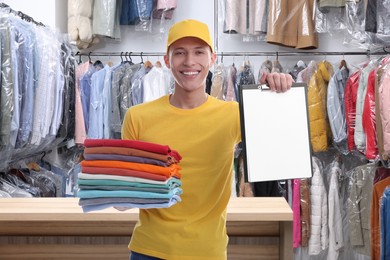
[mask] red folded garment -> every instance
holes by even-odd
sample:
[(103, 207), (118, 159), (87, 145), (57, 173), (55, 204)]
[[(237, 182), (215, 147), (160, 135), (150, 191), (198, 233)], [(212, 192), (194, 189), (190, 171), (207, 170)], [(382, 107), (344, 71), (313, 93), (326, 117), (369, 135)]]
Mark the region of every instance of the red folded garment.
[(178, 152), (170, 149), (169, 145), (164, 145), (153, 143), (135, 140), (108, 139), (85, 139), (84, 144), (85, 147), (98, 147), (105, 146), (118, 147), (122, 147), (133, 148), (160, 154), (170, 155), (176, 159), (179, 162), (182, 158)]

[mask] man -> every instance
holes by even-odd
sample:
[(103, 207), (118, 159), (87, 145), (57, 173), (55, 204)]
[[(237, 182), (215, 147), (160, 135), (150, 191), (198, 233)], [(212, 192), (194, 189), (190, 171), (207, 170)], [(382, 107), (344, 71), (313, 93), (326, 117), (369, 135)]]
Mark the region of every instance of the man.
[[(226, 259), (227, 255), (226, 251), (228, 240), (226, 232), (226, 209), (231, 193), (231, 186), (233, 167), (233, 158), (235, 146), (241, 139), (238, 103), (221, 101), (205, 93), (206, 77), (216, 58), (207, 25), (195, 20), (184, 20), (173, 25), (168, 33), (167, 52), (164, 58), (167, 67), (170, 68), (175, 80), (175, 89), (174, 93), (150, 102), (131, 107), (126, 114), (122, 128), (122, 139), (139, 140), (169, 145), (173, 149), (178, 151), (182, 157), (180, 164), (182, 177), (182, 201), (170, 208), (160, 209), (141, 209), (138, 223), (135, 228), (129, 246), (132, 253), (130, 259), (181, 259)], [(292, 77), (286, 74), (266, 74), (263, 81), (267, 81), (272, 90), (279, 92), (286, 92), (292, 86)]]

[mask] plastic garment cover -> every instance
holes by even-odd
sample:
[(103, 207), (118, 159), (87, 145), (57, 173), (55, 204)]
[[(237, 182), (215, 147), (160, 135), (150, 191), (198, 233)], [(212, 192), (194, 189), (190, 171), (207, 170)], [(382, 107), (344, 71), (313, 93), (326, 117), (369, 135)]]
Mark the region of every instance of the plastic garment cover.
[(376, 158), (378, 154), (378, 151), (376, 135), (376, 122), (375, 99), (375, 83), (376, 79), (377, 69), (373, 69), (370, 73), (368, 77), (367, 88), (366, 96), (365, 97), (362, 118), (362, 123), (363, 129), (366, 135), (366, 146), (365, 153), (367, 159), (372, 160)]
[(339, 253), (343, 249), (344, 245), (343, 232), (342, 217), (341, 208), (341, 203), (340, 193), (339, 180), (342, 176), (342, 172), (339, 162), (336, 160), (326, 167), (325, 171), (329, 180), (328, 198), (329, 220), (329, 247), (327, 259), (338, 259)]
[(373, 184), (373, 179), (376, 166), (372, 164), (368, 164), (366, 165), (358, 166), (351, 171), (350, 176), (350, 192), (348, 202), (348, 206), (349, 234), (349, 238), (354, 251), (361, 254), (369, 256), (371, 251), (370, 234), (370, 207), (372, 198)]
[(6, 192), (2, 190), (0, 190), (0, 198), (11, 198), (11, 196)]
[[(244, 63), (241, 67), (238, 73), (237, 82), (238, 88), (240, 88), (240, 86), (245, 85), (255, 84), (255, 78), (253, 73), (253, 69), (249, 61), (244, 61)], [(238, 99), (239, 101), (239, 95), (237, 95)]]
[(385, 45), (385, 46), (389, 44), (390, 38), (390, 1), (388, 0), (380, 0), (382, 1), (377, 1), (377, 32), (376, 36), (379, 43)]
[(390, 153), (390, 124), (388, 123), (390, 119), (390, 116), (388, 112), (390, 105), (390, 101), (389, 103), (390, 98), (389, 93), (390, 95), (389, 89), (388, 91), (390, 80), (390, 71), (389, 66), (387, 66), (383, 68), (383, 72), (380, 81), (378, 91), (379, 99), (379, 103), (381, 122), (382, 127), (383, 143), (384, 154), (389, 155)]
[(77, 47), (80, 49), (85, 49), (90, 47), (94, 45), (99, 42), (98, 38), (93, 35), (92, 30), (92, 22), (93, 6), (94, 0), (68, 0), (68, 30), (69, 38), (71, 42), (75, 42)]
[(44, 197), (56, 197), (56, 184), (54, 180), (53, 181), (52, 172), (50, 175), (49, 172), (43, 171), (42, 172), (30, 171), (29, 175), (35, 182), (40, 184), (41, 192), (41, 196)]
[(13, 72), (11, 60), (10, 37), (9, 29), (9, 25), (7, 17), (3, 16), (0, 19), (0, 28), (1, 52), (2, 56), (1, 63), (1, 82), (0, 109), (1, 110), (0, 117), (0, 147), (9, 146), (10, 142), (10, 138), (11, 122), (13, 114), (14, 106), (14, 97), (13, 76)]
[(139, 22), (136, 24), (135, 29), (137, 31), (151, 31), (152, 21), (153, 1), (154, 0), (136, 0), (137, 2), (138, 11), (139, 17)]
[(348, 46), (364, 48), (366, 49), (370, 47), (369, 34), (365, 30), (365, 1), (361, 0), (348, 0), (345, 5), (346, 11), (346, 28), (348, 32), (344, 38), (344, 44)]
[(61, 71), (59, 63), (61, 59), (61, 46), (56, 34), (48, 28), (40, 27), (36, 27), (36, 37), (40, 39), (40, 44), (38, 45), (37, 58), (41, 60), (40, 65), (37, 69), (38, 73), (37, 78), (37, 84), (34, 101), (34, 111), (42, 111), (39, 113), (34, 113), (31, 143), (38, 146), (44, 143), (44, 139), (49, 137), (49, 135), (53, 136), (54, 131), (50, 131), (52, 123), (54, 128), (58, 130), (58, 118), (56, 114), (53, 118), (55, 112), (58, 112), (57, 108), (58, 104), (62, 109), (62, 104), (57, 102), (60, 101), (58, 97), (63, 89), (63, 77), (60, 79)]
[[(143, 80), (146, 74), (148, 74), (151, 69), (150, 67), (141, 66), (139, 70), (135, 72), (134, 76), (132, 77), (131, 84), (131, 91), (132, 95), (131, 97), (132, 103), (130, 104), (135, 105), (142, 103), (144, 99), (144, 95)], [(122, 123), (128, 107), (126, 109), (122, 103), (121, 105), (121, 111), (122, 109), (121, 117)]]
[(310, 61), (306, 68), (300, 71), (297, 76), (296, 81), (296, 82), (300, 83), (304, 83), (309, 84), (310, 80), (312, 76), (316, 70), (317, 66), (316, 67), (316, 63), (313, 59), (312, 61)]
[(236, 101), (237, 99), (237, 95), (236, 93), (238, 92), (237, 85), (237, 70), (234, 64), (230, 66), (229, 66), (227, 74), (226, 85), (226, 93), (225, 100), (228, 101)]
[(364, 101), (366, 97), (367, 87), (368, 76), (369, 74), (377, 65), (375, 60), (372, 60), (362, 69), (360, 74), (356, 102), (356, 110), (355, 131), (354, 140), (356, 148), (363, 153), (365, 149), (365, 144), (366, 138), (362, 125), (362, 115), (363, 111)]
[(7, 180), (8, 182), (25, 191), (29, 193), (34, 197), (41, 197), (40, 189), (34, 186), (29, 183), (24, 175), (16, 170), (14, 170), (9, 172), (3, 176), (3, 179)]
[(314, 152), (325, 151), (328, 149), (328, 143), (332, 136), (328, 120), (327, 113), (327, 107), (326, 103), (327, 99), (327, 89), (330, 78), (333, 74), (333, 68), (331, 64), (325, 61), (319, 63), (316, 71), (310, 79), (308, 87), (308, 106), (309, 110), (310, 130), (311, 144)]
[(340, 143), (347, 139), (346, 124), (345, 118), (344, 95), (346, 82), (349, 76), (349, 72), (348, 68), (342, 67), (341, 69), (337, 69), (335, 73), (331, 79), (328, 86), (327, 97), (327, 110), (332, 133), (334, 143)]
[[(31, 130), (32, 104), (27, 98), (32, 99), (34, 86), (33, 75), (33, 48), (34, 40), (31, 35), (33, 30), (32, 24), (30, 24), (16, 17), (13, 16), (9, 18), (9, 24), (11, 55), (11, 60), (13, 73), (14, 99), (14, 111), (11, 124), (10, 141), (12, 147), (15, 147), (18, 135), (21, 134), (21, 130)], [(23, 134), (23, 143), (26, 143), (29, 136), (29, 131)]]
[(227, 0), (224, 2), (225, 6), (223, 11), (225, 15), (224, 28), (224, 33), (241, 34), (258, 35), (267, 31), (268, 5), (269, 0), (265, 0), (255, 1), (256, 0), (242, 1)]
[(295, 82), (297, 79), (298, 75), (301, 71), (307, 67), (307, 65), (301, 60), (299, 60), (294, 66), (292, 69), (288, 69), (287, 72), (287, 73), (291, 75)]
[(143, 87), (144, 91), (143, 102), (154, 100), (165, 95), (169, 94), (172, 88), (174, 81), (169, 69), (165, 66), (156, 66), (158, 65), (152, 67), (148, 74), (145, 75), (143, 82)]
[(224, 87), (226, 76), (224, 65), (221, 63), (219, 63), (216, 67), (213, 74), (211, 90), (210, 95), (217, 98), (217, 99), (224, 100)]
[(61, 52), (62, 60), (64, 75), (64, 84), (63, 97), (64, 111), (63, 117), (58, 133), (57, 137), (72, 139), (75, 135), (75, 96), (76, 98), (75, 89), (75, 58), (72, 54), (72, 49), (69, 42), (65, 39), (61, 46)]
[(316, 32), (321, 33), (327, 33), (331, 34), (346, 29), (345, 18), (345, 0), (318, 0), (316, 7), (315, 23), (316, 29), (315, 27)]
[(323, 166), (321, 161), (316, 157), (312, 157), (313, 165), (313, 176), (311, 179), (310, 195), (311, 201), (310, 211), (311, 217), (310, 238), (309, 240), (308, 251), (309, 255), (318, 255), (321, 251), (326, 249), (329, 245), (328, 228), (328, 209), (327, 205), (328, 201), (328, 196), (323, 181)]
[(300, 217), (301, 225), (301, 243), (302, 247), (307, 247), (310, 236), (311, 231), (310, 228), (311, 224), (310, 219), (310, 207), (311, 203), (310, 196), (310, 180), (308, 179), (301, 179), (300, 184), (300, 201), (301, 213)]
[(153, 11), (153, 19), (161, 19), (161, 23), (164, 23), (164, 20), (167, 19), (172, 19), (175, 8), (176, 10), (177, 4), (177, 0), (157, 0), (155, 1), (156, 3), (155, 8)]
[[(381, 217), (381, 209), (384, 192), (390, 185), (390, 180), (389, 176), (387, 176), (374, 181), (372, 196), (371, 206), (370, 210), (371, 214), (370, 219), (370, 228), (371, 250), (371, 259), (387, 259), (385, 258), (381, 258), (382, 249), (384, 252), (386, 248), (382, 248), (382, 246), (386, 246), (382, 243), (381, 236), (381, 230), (383, 226), (380, 219), (383, 219), (383, 214)], [(378, 171), (375, 175), (377, 176)]]
[(3, 179), (0, 179), (0, 190), (4, 191), (10, 195), (11, 197), (15, 198), (19, 197), (24, 198), (29, 198), (33, 197), (31, 194), (19, 188)]
[(355, 128), (356, 112), (356, 105), (357, 91), (360, 74), (360, 70), (357, 70), (351, 74), (347, 81), (344, 94), (345, 111), (346, 115), (347, 131), (347, 142), (349, 151), (351, 151), (355, 149), (354, 137)]
[(119, 21), (121, 9), (121, 0), (94, 0), (93, 5), (92, 33), (98, 35), (106, 36), (111, 38), (120, 39), (120, 32)]
[(258, 83), (260, 83), (261, 79), (262, 79), (264, 74), (269, 73), (271, 73), (273, 66), (273, 65), (272, 61), (267, 58), (261, 65), (259, 71), (258, 76), (257, 80), (258, 78)]
[(315, 30), (315, 0), (294, 0), (288, 1), (270, 0), (269, 11), (267, 35), (267, 42), (303, 49), (312, 49), (318, 47), (318, 36)]

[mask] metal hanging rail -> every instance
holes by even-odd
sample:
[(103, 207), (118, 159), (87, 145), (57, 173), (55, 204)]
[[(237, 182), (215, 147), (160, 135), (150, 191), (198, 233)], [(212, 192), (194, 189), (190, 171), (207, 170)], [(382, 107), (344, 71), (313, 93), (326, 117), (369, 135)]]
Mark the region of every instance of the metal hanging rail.
[[(292, 52), (286, 51), (279, 52), (279, 51), (254, 52), (217, 52), (217, 56), (221, 56), (225, 57), (232, 56), (314, 56), (323, 55), (321, 56), (330, 55), (348, 56), (359, 55), (363, 55), (367, 56), (376, 55), (385, 55), (390, 54), (384, 47), (383, 50), (377, 51), (369, 51), (371, 50), (356, 52), (343, 52), (321, 51), (296, 51)], [(163, 52), (87, 52), (89, 53), (83, 52), (77, 52), (76, 55), (89, 57), (92, 56), (120, 56), (124, 57), (139, 56), (143, 57), (148, 56), (163, 56), (167, 53)]]
[(8, 9), (9, 11), (9, 13), (11, 13), (16, 16), (18, 16), (23, 20), (27, 21), (28, 22), (34, 23), (36, 25), (45, 27), (46, 26), (42, 23), (35, 20), (30, 16), (20, 11), (17, 11), (13, 9), (8, 5), (4, 3), (0, 3), (0, 8)]

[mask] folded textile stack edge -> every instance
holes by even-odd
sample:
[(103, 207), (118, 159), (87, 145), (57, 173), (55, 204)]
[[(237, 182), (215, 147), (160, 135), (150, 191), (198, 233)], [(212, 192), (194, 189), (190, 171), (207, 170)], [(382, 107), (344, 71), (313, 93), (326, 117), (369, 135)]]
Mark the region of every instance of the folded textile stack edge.
[(84, 212), (96, 211), (111, 207), (123, 210), (131, 208), (168, 208), (181, 201), (180, 195), (182, 194), (181, 183), (181, 178), (179, 162), (182, 158), (178, 152), (165, 145), (133, 140), (101, 139), (86, 139), (84, 143), (85, 148), (84, 155), (85, 160), (81, 162), (81, 172), (78, 176), (78, 183), (79, 189), (76, 196), (79, 197), (79, 204), (82, 208)]

